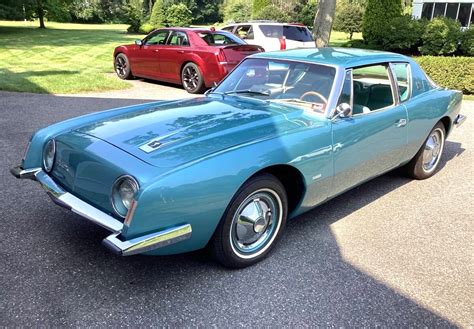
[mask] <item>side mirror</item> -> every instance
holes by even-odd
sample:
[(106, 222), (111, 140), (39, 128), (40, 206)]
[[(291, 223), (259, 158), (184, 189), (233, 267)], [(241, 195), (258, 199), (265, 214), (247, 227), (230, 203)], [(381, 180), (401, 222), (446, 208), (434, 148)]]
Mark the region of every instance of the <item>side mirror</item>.
[(143, 44), (142, 40), (135, 40), (135, 44), (139, 46), (142, 46)]
[(334, 117), (334, 119), (339, 118), (347, 118), (351, 116), (352, 114), (352, 110), (351, 106), (347, 103), (341, 103), (336, 107), (336, 111)]

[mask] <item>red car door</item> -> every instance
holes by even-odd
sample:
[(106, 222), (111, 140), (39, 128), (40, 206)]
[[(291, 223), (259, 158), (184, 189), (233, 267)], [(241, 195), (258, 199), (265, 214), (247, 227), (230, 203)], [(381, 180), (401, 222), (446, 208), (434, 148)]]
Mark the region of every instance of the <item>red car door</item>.
[(178, 82), (182, 81), (181, 80), (181, 66), (184, 61), (184, 58), (190, 50), (190, 46), (189, 39), (186, 33), (182, 31), (172, 31), (165, 46), (160, 48), (160, 65), (161, 77), (167, 80)]
[(161, 51), (164, 47), (169, 34), (169, 30), (159, 30), (152, 33), (145, 38), (142, 45), (133, 53), (132, 64), (132, 71), (137, 76), (153, 78), (160, 78), (162, 74), (160, 69)]

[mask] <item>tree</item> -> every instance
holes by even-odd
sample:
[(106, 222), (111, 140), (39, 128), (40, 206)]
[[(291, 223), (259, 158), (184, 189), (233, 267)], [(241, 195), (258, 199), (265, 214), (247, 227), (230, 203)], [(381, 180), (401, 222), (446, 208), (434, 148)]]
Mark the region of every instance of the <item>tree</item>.
[(164, 5), (162, 0), (156, 0), (156, 1), (153, 6), (150, 18), (150, 22), (148, 22), (156, 28), (164, 26), (165, 20), (165, 12)]
[(364, 40), (370, 44), (382, 45), (385, 31), (389, 28), (389, 24), (392, 19), (401, 16), (402, 10), (401, 0), (368, 0), (366, 10), (363, 18), (362, 31)]
[(249, 1), (245, 0), (238, 0), (227, 3), (223, 8), (224, 20), (226, 22), (244, 22), (250, 20), (252, 15), (252, 5)]
[(315, 41), (316, 47), (325, 47), (329, 43), (332, 27), (334, 20), (336, 5), (336, 0), (320, 0), (317, 9), (313, 25), (313, 34)]
[(352, 40), (353, 32), (360, 32), (362, 27), (363, 13), (363, 9), (358, 5), (352, 3), (348, 3), (343, 5), (341, 9), (337, 12), (334, 24), (334, 30), (344, 32), (349, 34), (349, 39)]
[(297, 15), (295, 19), (298, 22), (303, 24), (307, 26), (313, 26), (314, 16), (317, 9), (318, 1), (316, 0), (307, 0), (305, 1), (300, 1), (297, 5), (294, 11)]
[(271, 0), (253, 0), (252, 13), (252, 17), (254, 17), (262, 10), (266, 7), (272, 4)]
[(186, 5), (182, 3), (172, 5), (166, 9), (166, 23), (170, 26), (185, 27), (190, 25), (192, 21), (192, 12), (188, 9)]
[(256, 13), (258, 14), (253, 15), (253, 18), (256, 19), (267, 20), (271, 20), (284, 23), (290, 21), (290, 16), (284, 11), (278, 7), (274, 5), (268, 5)]

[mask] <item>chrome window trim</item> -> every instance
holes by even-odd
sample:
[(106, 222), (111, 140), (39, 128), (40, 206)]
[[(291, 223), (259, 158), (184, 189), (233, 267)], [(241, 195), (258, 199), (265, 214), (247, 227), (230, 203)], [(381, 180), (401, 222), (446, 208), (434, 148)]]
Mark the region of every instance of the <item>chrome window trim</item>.
[[(412, 75), (411, 66), (409, 62), (400, 61), (396, 61), (394, 62), (390, 62), (390, 69), (391, 69), (396, 83), (397, 91), (399, 102), (399, 104), (403, 103), (411, 99), (412, 93), (412, 84), (413, 86), (412, 79)], [(397, 64), (402, 64), (406, 65), (407, 69), (407, 73), (408, 91), (408, 96), (405, 100), (401, 101), (401, 96), (398, 89), (398, 83), (394, 67)]]

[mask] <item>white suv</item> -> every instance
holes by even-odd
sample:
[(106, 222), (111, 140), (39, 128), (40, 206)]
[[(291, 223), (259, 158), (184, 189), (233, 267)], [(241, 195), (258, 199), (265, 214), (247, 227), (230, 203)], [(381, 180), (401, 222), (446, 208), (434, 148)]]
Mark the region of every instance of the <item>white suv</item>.
[(220, 29), (233, 33), (243, 39), (249, 44), (258, 45), (262, 47), (267, 51), (271, 51), (284, 49), (303, 48), (308, 48), (315, 47), (314, 39), (309, 29), (305, 26), (300, 24), (282, 23), (278, 23), (270, 21), (251, 21), (247, 23), (236, 23), (227, 25)]

